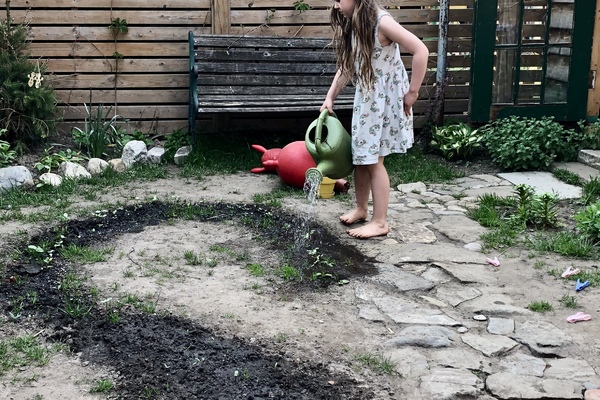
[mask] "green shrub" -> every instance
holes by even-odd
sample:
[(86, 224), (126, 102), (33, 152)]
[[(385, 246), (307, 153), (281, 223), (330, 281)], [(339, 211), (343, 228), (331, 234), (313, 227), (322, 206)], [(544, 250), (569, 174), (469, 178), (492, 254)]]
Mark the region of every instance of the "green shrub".
[(6, 2), (6, 19), (0, 21), (0, 75), (2, 79), (0, 83), (0, 125), (7, 129), (6, 135), (8, 142), (18, 147), (41, 144), (55, 131), (56, 121), (56, 102), (54, 91), (43, 84), (44, 80), (45, 67), (42, 62), (29, 60), (25, 51), (27, 40), (28, 27), (23, 24), (11, 24), (10, 9)]
[(512, 117), (499, 119), (479, 129), (484, 136), (484, 141), (493, 161), (505, 170), (546, 170), (559, 154), (563, 154), (566, 147), (565, 140), (566, 134), (564, 128), (550, 117), (539, 119), (512, 116)]
[(575, 215), (575, 219), (577, 222), (577, 227), (579, 231), (590, 238), (595, 241), (600, 240), (600, 200), (598, 202), (591, 204)]
[(439, 150), (446, 159), (460, 158), (461, 159), (467, 159), (471, 157), (475, 149), (480, 148), (483, 137), (477, 129), (473, 130), (470, 126), (464, 123), (452, 124), (441, 127), (436, 127), (432, 133), (433, 139), (429, 145)]
[[(10, 149), (10, 144), (4, 140), (0, 140), (0, 167), (4, 167), (12, 164), (16, 157), (16, 152)], [(5, 129), (0, 129), (0, 138), (8, 131)]]

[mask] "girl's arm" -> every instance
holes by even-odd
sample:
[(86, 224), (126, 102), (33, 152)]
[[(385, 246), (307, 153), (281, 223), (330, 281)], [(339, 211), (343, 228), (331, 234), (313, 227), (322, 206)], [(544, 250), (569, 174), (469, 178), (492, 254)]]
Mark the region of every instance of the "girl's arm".
[(345, 87), (349, 80), (349, 78), (342, 76), (341, 72), (342, 71), (338, 70), (334, 78), (331, 86), (327, 93), (326, 98), (322, 106), (321, 105), (320, 111), (323, 111), (324, 109), (328, 109), (330, 114), (333, 114), (333, 108), (334, 102), (337, 97), (344, 87)]
[[(424, 43), (417, 37), (403, 27), (390, 16), (387, 15), (381, 18), (379, 25), (380, 42), (385, 45), (392, 41), (397, 43), (413, 55), (412, 63), (411, 82), (410, 80), (409, 90), (405, 95), (404, 101), (405, 105), (405, 110), (409, 110), (417, 99), (419, 90), (425, 77), (429, 52)], [(388, 43), (381, 41), (381, 35), (387, 39)]]

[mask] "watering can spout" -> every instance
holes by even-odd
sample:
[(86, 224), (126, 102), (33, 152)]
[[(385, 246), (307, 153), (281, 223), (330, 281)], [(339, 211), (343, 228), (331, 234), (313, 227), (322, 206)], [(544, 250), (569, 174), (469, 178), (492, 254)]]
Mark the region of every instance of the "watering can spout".
[[(333, 115), (329, 115), (329, 111), (325, 109), (320, 114), (318, 118), (311, 123), (306, 133), (305, 142), (308, 151), (317, 165), (311, 173), (315, 178), (319, 173), (321, 180), (323, 176), (333, 179), (338, 179), (345, 178), (353, 171), (351, 143), (351, 138), (338, 119)], [(310, 176), (307, 170), (307, 181)]]

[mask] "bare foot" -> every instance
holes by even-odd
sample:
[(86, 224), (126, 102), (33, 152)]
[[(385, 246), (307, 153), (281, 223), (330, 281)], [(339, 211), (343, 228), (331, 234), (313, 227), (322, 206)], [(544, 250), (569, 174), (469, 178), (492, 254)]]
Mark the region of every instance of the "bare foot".
[(384, 225), (375, 222), (371, 222), (363, 226), (353, 229), (346, 231), (350, 236), (361, 239), (366, 239), (374, 237), (387, 235), (389, 232), (389, 227), (386, 221)]
[(358, 210), (359, 209), (354, 209), (354, 210), (350, 212), (339, 217), (339, 219), (342, 223), (346, 225), (350, 225), (360, 221), (365, 221), (367, 217), (367, 212)]

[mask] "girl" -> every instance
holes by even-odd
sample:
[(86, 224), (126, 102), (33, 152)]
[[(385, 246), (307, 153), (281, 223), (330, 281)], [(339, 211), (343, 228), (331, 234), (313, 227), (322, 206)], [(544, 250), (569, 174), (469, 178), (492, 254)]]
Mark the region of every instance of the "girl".
[[(379, 6), (375, 0), (335, 0), (330, 17), (337, 54), (338, 71), (320, 110), (328, 109), (332, 114), (335, 99), (347, 83), (356, 75), (356, 89), (351, 128), (356, 200), (356, 206), (354, 210), (340, 217), (340, 221), (347, 225), (366, 220), (368, 215), (368, 203), (371, 191), (373, 200), (373, 216), (367, 224), (347, 231), (353, 237), (364, 239), (388, 234), (387, 212), (389, 199), (390, 183), (384, 164), (384, 157), (392, 153), (405, 153), (413, 144), (412, 106), (417, 99), (419, 90), (425, 75), (429, 52), (423, 42), (396, 22), (391, 15)], [(412, 74), (410, 81), (400, 57), (399, 44), (413, 55)]]

